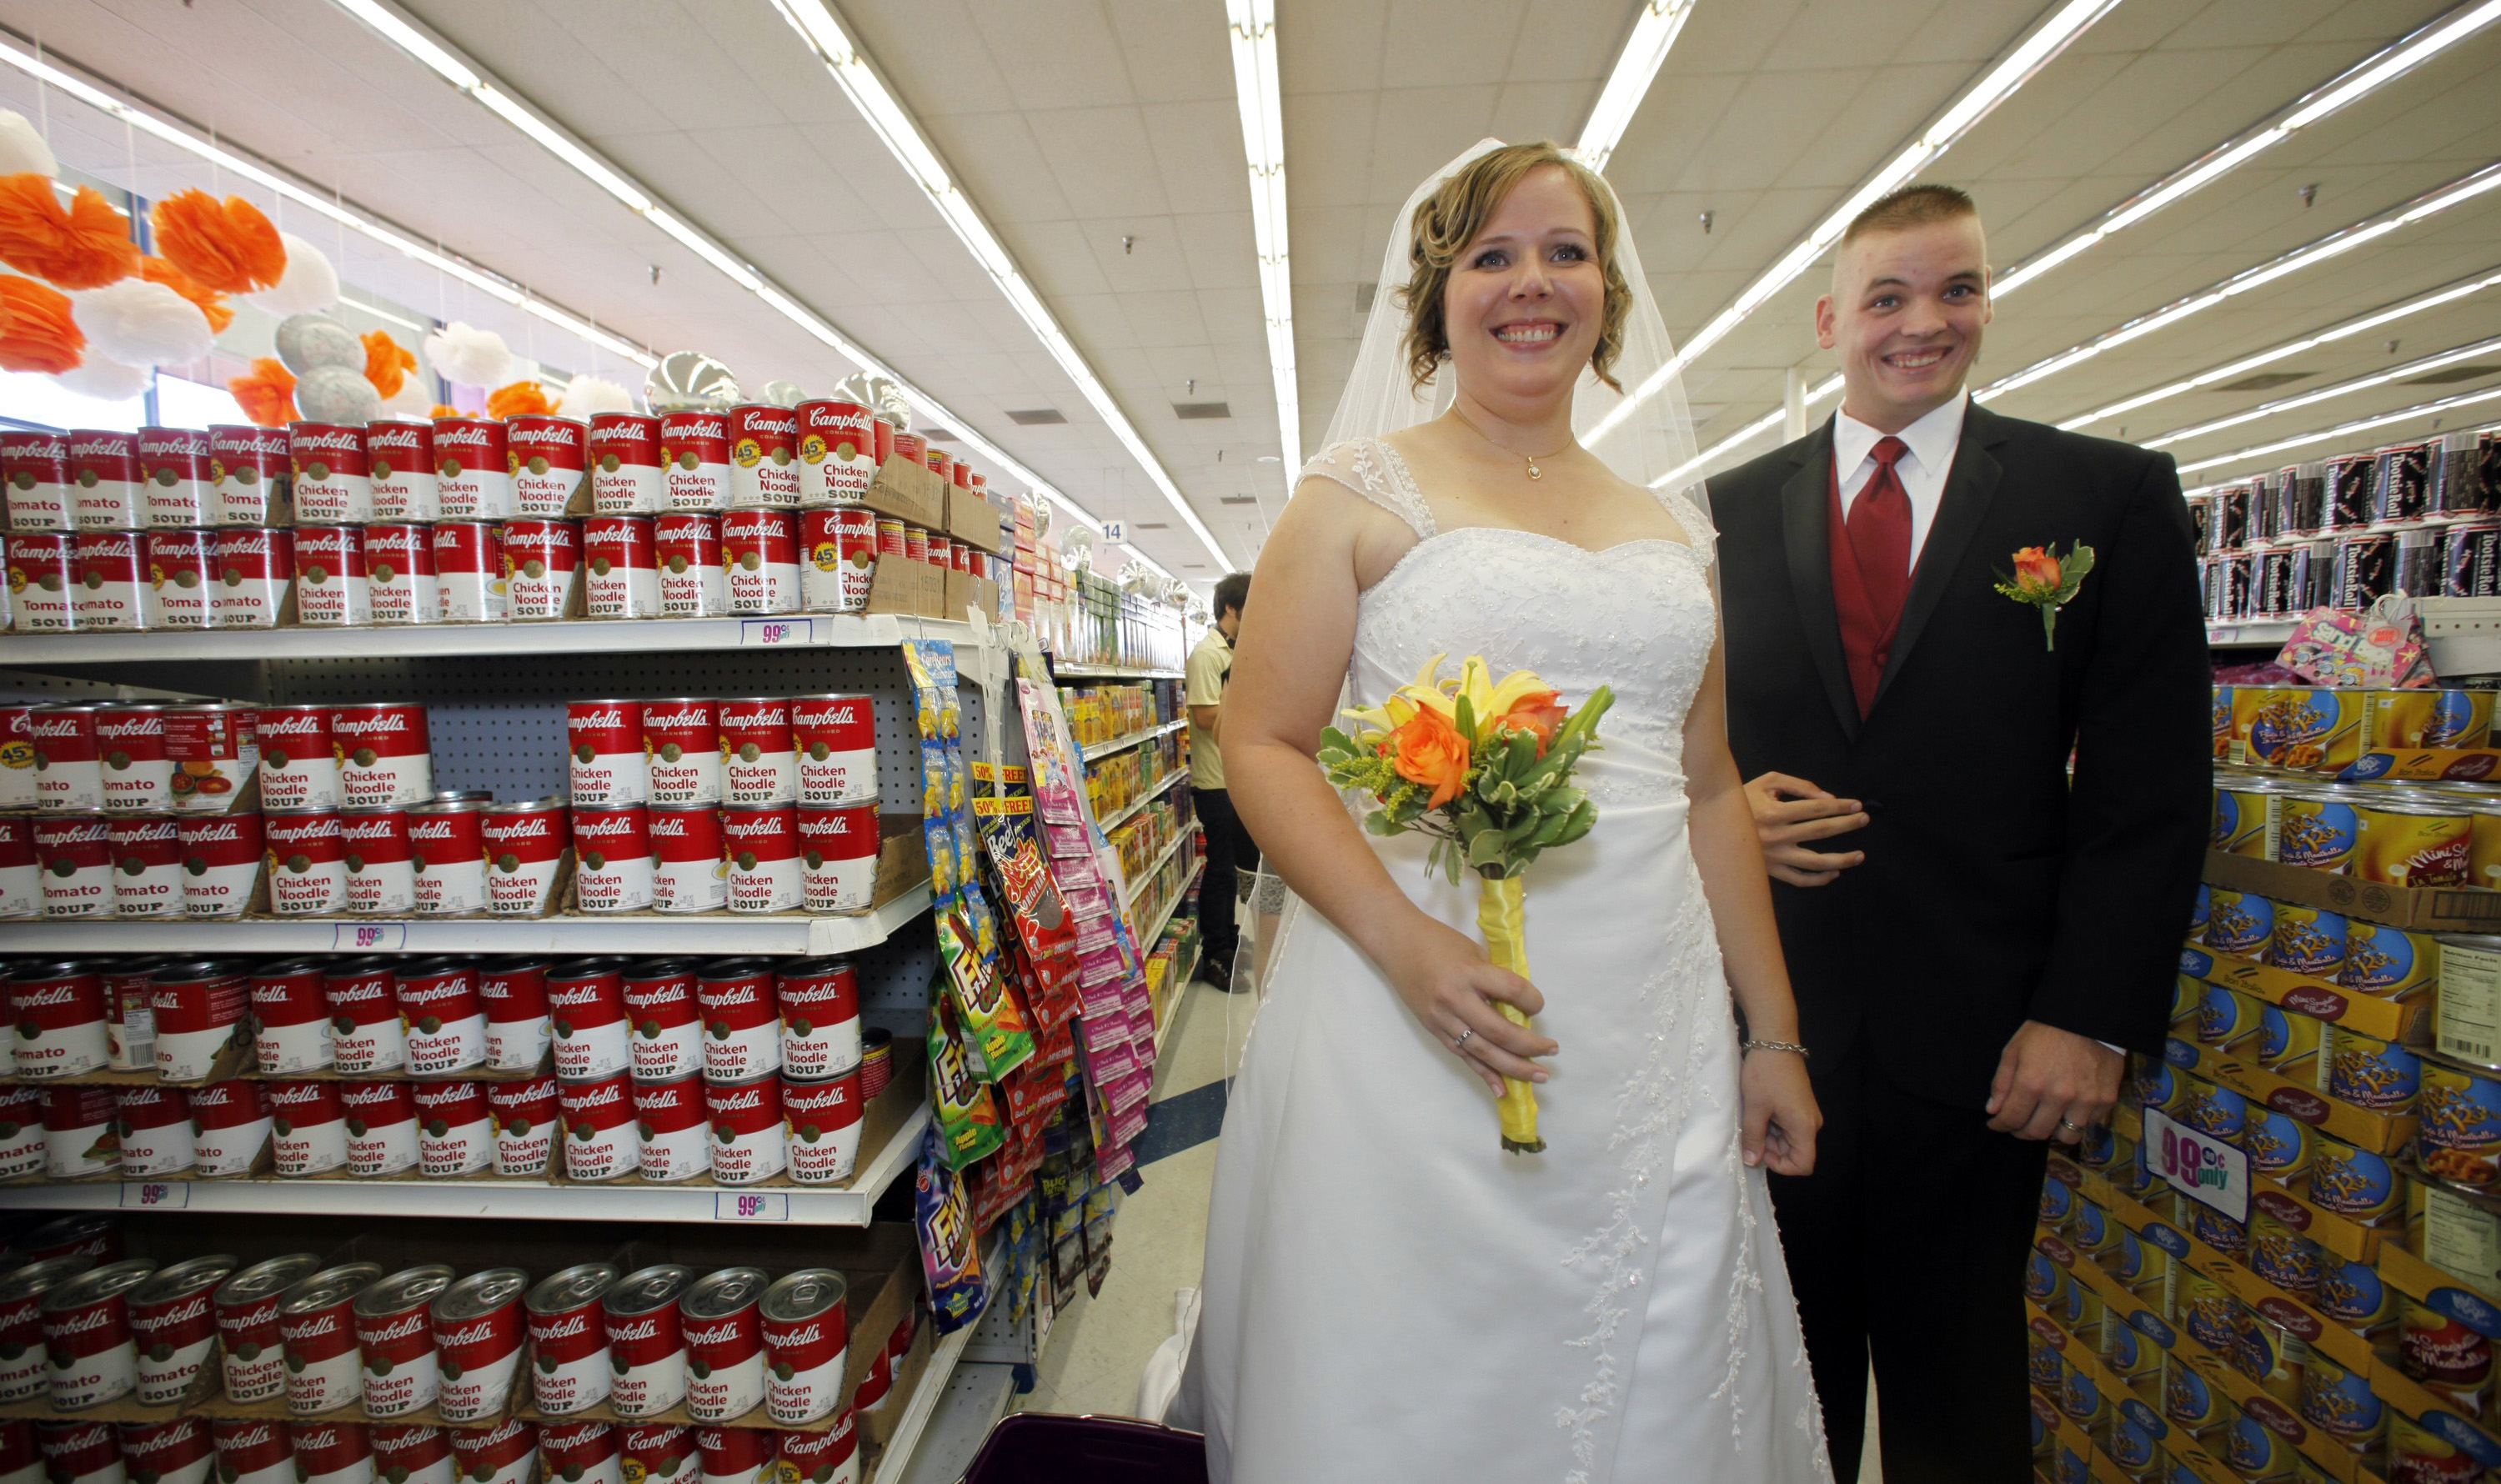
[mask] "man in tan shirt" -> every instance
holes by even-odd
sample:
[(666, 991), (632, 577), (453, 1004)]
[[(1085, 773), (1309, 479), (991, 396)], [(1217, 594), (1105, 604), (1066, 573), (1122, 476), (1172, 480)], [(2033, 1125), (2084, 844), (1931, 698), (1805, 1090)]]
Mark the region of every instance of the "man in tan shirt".
[(1233, 810), (1226, 789), (1218, 738), (1222, 692), (1232, 665), (1232, 642), (1238, 634), (1251, 578), (1238, 571), (1218, 581), (1214, 595), (1215, 624), (1189, 656), (1185, 668), (1184, 700), (1190, 725), (1190, 780), (1196, 812), (1205, 832), (1207, 859), (1199, 898), (1203, 958), (1200, 979), (1229, 989), (1238, 936), (1236, 910), (1238, 872), (1256, 872), (1259, 853)]

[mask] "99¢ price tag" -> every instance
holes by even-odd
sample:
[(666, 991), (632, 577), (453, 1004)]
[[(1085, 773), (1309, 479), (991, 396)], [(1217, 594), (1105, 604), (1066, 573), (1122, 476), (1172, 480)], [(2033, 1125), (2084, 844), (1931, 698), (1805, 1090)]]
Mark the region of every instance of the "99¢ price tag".
[(715, 1219), (722, 1221), (786, 1222), (789, 1218), (787, 1194), (768, 1192), (744, 1193), (717, 1192)]
[(2250, 1180), (2247, 1156), (2240, 1148), (2181, 1124), (2157, 1109), (2147, 1108), (2144, 1115), (2144, 1156), (2151, 1171), (2186, 1195), (2235, 1221), (2247, 1221), (2250, 1199)]
[(127, 1208), (181, 1209), (187, 1207), (188, 1182), (147, 1182), (125, 1181), (120, 1186), (120, 1207)]

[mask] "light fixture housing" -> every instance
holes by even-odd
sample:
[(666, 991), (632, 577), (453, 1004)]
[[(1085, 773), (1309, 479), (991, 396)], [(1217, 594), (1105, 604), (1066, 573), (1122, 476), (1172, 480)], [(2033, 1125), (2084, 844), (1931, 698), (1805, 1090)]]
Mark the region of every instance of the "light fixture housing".
[(1289, 490), (1302, 462), (1297, 357), (1294, 343), (1284, 152), (1273, 0), (1226, 0), (1230, 48), (1248, 168), (1254, 242), (1283, 456), (1283, 475)]
[(1603, 172), (1690, 15), (1694, 0), (1646, 0), (1579, 137), (1575, 151), (1591, 171)]

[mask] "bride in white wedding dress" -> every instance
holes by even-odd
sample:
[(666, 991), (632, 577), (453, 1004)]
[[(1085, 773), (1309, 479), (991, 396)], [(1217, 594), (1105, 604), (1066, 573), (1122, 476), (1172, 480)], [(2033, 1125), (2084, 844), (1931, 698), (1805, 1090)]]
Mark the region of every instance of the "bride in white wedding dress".
[[(1204, 1428), (1216, 1484), (1564, 1483), (1785, 1484), (1832, 1477), (1762, 1169), (1808, 1170), (1817, 1125), (1755, 835), (1724, 736), (1709, 519), (1683, 495), (1642, 488), (1692, 456), (1682, 398), (1672, 384), (1587, 450), (1577, 439), (1671, 354), (1610, 189), (1551, 148), (1484, 143), (1424, 184), (1393, 231), (1381, 297), (1330, 440), (1273, 530), (1254, 579), (1220, 726), (1232, 799), (1295, 895), (1228, 1109), (1211, 1199), (1201, 1319), (1176, 1420)], [(1318, 734), (1343, 704), (1375, 706), (1438, 653), (1536, 671), (1574, 707), (1604, 684), (1617, 697), (1580, 777), (1600, 817), (1586, 839), (1543, 855), (1525, 878), (1529, 982), (1493, 967), (1472, 934), (1476, 890), (1426, 875), (1420, 836), (1368, 836), (1314, 766)], [(1538, 1078), (1544, 1154), (1501, 1153), (1492, 1097), (1503, 1074)], [(1523, 1030), (1492, 1009), (1499, 998), (1535, 1015)]]

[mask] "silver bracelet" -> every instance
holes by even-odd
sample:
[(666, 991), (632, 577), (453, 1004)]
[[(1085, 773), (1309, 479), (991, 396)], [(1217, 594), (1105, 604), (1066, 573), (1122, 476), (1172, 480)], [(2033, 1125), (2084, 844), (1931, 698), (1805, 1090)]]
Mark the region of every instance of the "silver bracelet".
[(1741, 1043), (1742, 1051), (1751, 1053), (1757, 1050), (1793, 1053), (1806, 1060), (1810, 1055), (1807, 1047), (1793, 1043), (1768, 1040), (1747, 1039)]

